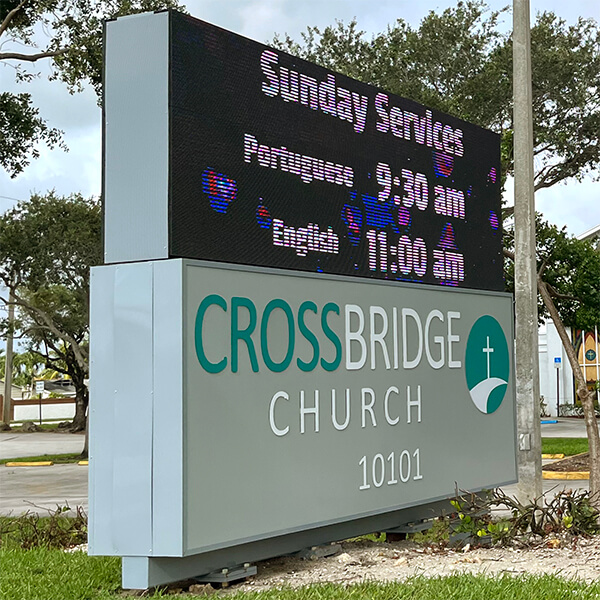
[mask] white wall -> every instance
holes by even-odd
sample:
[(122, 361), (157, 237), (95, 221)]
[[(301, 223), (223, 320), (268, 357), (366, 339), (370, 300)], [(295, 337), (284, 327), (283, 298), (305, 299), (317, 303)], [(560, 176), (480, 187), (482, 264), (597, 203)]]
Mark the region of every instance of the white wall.
[[(42, 420), (72, 420), (75, 414), (75, 402), (66, 404), (65, 403), (57, 404), (42, 404)], [(29, 405), (23, 406), (15, 405), (14, 421), (28, 421), (39, 422), (39, 405)]]
[[(540, 393), (544, 398), (546, 405), (546, 413), (553, 416), (557, 416), (557, 370), (559, 383), (558, 388), (560, 404), (574, 404), (572, 369), (569, 364), (556, 328), (550, 319), (544, 324), (538, 330), (539, 352), (539, 363)], [(556, 357), (561, 358), (561, 367), (557, 369), (554, 362)]]

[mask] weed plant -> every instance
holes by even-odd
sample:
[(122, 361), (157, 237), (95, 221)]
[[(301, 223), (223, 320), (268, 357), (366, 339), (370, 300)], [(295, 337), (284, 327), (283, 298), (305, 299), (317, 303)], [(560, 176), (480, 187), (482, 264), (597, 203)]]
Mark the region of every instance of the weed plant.
[(19, 549), (29, 550), (34, 548), (61, 549), (67, 549), (87, 542), (87, 515), (81, 506), (77, 507), (73, 512), (69, 505), (59, 506), (54, 510), (48, 510), (48, 516), (41, 516), (35, 512), (30, 511), (18, 517), (0, 516), (0, 549)]

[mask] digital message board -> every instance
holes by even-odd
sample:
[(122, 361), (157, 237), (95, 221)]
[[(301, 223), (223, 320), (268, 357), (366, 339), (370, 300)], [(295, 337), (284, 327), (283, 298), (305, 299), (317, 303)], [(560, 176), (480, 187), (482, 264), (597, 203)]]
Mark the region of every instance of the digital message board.
[[(107, 262), (177, 257), (372, 278), (492, 290), (504, 289), (501, 240), (499, 135), (187, 16), (172, 12), (155, 15), (161, 26), (141, 31), (132, 24), (122, 26), (122, 40), (115, 29), (106, 59), (105, 134), (105, 198)], [(144, 54), (144, 43), (131, 43), (151, 36), (154, 47)]]

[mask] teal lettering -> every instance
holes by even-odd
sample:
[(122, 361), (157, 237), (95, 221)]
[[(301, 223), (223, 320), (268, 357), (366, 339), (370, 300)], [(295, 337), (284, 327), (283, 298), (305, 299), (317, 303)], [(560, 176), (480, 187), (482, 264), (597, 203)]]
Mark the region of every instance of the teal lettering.
[[(233, 297), (231, 301), (232, 314), (231, 315), (231, 349), (232, 353), (231, 360), (231, 368), (234, 373), (238, 371), (238, 345), (241, 340), (246, 344), (251, 365), (253, 372), (258, 372), (259, 368), (254, 343), (251, 336), (256, 326), (257, 320), (256, 308), (250, 299), (243, 297)], [(249, 316), (249, 325), (244, 329), (239, 330), (239, 310), (240, 306), (246, 308)]]
[(203, 299), (198, 308), (195, 323), (195, 348), (197, 357), (200, 364), (208, 373), (218, 373), (224, 370), (227, 364), (227, 358), (225, 357), (217, 363), (210, 362), (206, 356), (203, 346), (203, 328), (204, 316), (209, 306), (214, 305), (221, 307), (227, 313), (227, 305), (225, 299), (220, 296), (215, 294), (211, 294)]
[(300, 332), (311, 345), (313, 349), (313, 356), (310, 362), (306, 362), (300, 358), (297, 359), (297, 364), (301, 371), (308, 372), (314, 370), (319, 361), (319, 343), (317, 338), (313, 332), (308, 328), (304, 321), (304, 313), (309, 310), (317, 314), (317, 307), (315, 303), (311, 301), (306, 301), (301, 304), (298, 313), (298, 324)]
[[(281, 299), (272, 299), (266, 306), (263, 313), (261, 323), (261, 344), (262, 356), (265, 364), (272, 372), (281, 372), (288, 368), (294, 355), (295, 339), (294, 316), (291, 308), (288, 303)], [(268, 326), (268, 321), (271, 314), (275, 309), (281, 309), (286, 316), (288, 324), (288, 345), (287, 352), (283, 360), (278, 363), (273, 361), (269, 353), (267, 332)]]
[(321, 318), (321, 323), (322, 329), (326, 336), (333, 344), (336, 350), (335, 358), (331, 362), (327, 361), (323, 358), (321, 360), (322, 367), (327, 371), (334, 371), (339, 367), (342, 357), (342, 347), (341, 342), (338, 336), (329, 326), (327, 319), (327, 314), (330, 312), (334, 312), (339, 315), (340, 311), (339, 306), (330, 302), (323, 307)]

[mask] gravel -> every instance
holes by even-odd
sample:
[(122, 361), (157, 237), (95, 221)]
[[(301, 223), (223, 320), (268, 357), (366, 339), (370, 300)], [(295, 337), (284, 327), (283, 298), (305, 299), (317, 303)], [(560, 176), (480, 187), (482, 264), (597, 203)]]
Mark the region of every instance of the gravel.
[(366, 541), (354, 541), (341, 543), (342, 549), (337, 555), (311, 560), (303, 560), (296, 557), (283, 557), (258, 563), (258, 574), (243, 583), (232, 586), (231, 591), (253, 591), (282, 587), (297, 587), (323, 582), (347, 584), (359, 583), (368, 580), (387, 582), (404, 580), (416, 576), (434, 577), (462, 573), (497, 575), (549, 574), (590, 581), (600, 578), (600, 537), (589, 539), (562, 540), (557, 538), (551, 538), (534, 548), (468, 548), (455, 550), (426, 547), (405, 541), (388, 544)]

